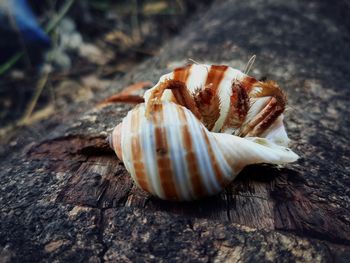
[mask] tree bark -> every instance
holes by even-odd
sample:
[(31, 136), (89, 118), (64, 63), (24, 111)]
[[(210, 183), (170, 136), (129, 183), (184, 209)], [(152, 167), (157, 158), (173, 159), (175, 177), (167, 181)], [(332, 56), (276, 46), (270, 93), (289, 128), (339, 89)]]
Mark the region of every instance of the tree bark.
[[(0, 262), (199, 262), (257, 262), (264, 261), (347, 262), (350, 257), (349, 175), (350, 159), (349, 141), (350, 55), (348, 44), (350, 39), (350, 22), (339, 19), (338, 15), (349, 16), (350, 6), (343, 0), (335, 5), (330, 1), (282, 1), (278, 0), (260, 1), (233, 1), (216, 1), (206, 13), (198, 13), (179, 36), (163, 47), (161, 54), (141, 64), (107, 90), (96, 95), (95, 100), (85, 105), (77, 104), (59, 112), (56, 117), (35, 126), (35, 131), (44, 134), (38, 141), (30, 127), (17, 132), (11, 143), (3, 147), (2, 168), (0, 172)], [(259, 165), (247, 167), (227, 189), (219, 195), (196, 202), (179, 203), (163, 201), (150, 196), (136, 188), (123, 165), (109, 148), (105, 140), (106, 136), (130, 109), (129, 105), (116, 104), (101, 108), (95, 107), (95, 102), (134, 82), (149, 80), (156, 82), (161, 75), (182, 64), (189, 58), (210, 64), (226, 64), (242, 70), (253, 53), (258, 56), (250, 75), (276, 80), (285, 91), (289, 100), (285, 121), (292, 142), (291, 146), (302, 158), (296, 163), (282, 167)]]

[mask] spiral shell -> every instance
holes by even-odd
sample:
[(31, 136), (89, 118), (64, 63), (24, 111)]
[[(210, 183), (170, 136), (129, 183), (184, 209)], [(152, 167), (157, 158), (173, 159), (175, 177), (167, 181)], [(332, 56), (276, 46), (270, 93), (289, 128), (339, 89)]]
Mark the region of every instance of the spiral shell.
[(173, 72), (162, 76), (157, 84), (145, 93), (145, 103), (137, 105), (112, 132), (110, 143), (137, 185), (146, 191), (163, 199), (172, 200), (192, 200), (215, 194), (224, 189), (246, 165), (260, 163), (281, 164), (296, 161), (299, 157), (287, 147), (289, 140), (283, 124), (283, 113), (286, 101), (284, 94), (274, 81), (262, 82), (246, 75), (238, 70), (222, 65), (189, 65), (174, 70)]
[(125, 166), (138, 186), (150, 193), (163, 199), (174, 200), (193, 200), (204, 196), (213, 195), (221, 191), (247, 165), (257, 163), (273, 163), (277, 164), (295, 161), (299, 157), (287, 148), (271, 143), (267, 139), (257, 138), (247, 139), (232, 135), (211, 132), (194, 116), (192, 112), (184, 107), (171, 102), (159, 102), (154, 105), (150, 116), (146, 118), (146, 104), (141, 104), (129, 112), (120, 125), (114, 129), (111, 143), (119, 158), (123, 160)]

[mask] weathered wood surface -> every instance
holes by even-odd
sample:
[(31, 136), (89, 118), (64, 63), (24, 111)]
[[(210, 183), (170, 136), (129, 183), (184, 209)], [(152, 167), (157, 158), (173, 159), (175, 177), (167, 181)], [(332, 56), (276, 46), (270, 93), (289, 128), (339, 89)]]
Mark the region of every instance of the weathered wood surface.
[[(350, 255), (349, 173), (350, 161), (349, 139), (350, 57), (348, 46), (350, 39), (350, 22), (344, 18), (350, 14), (350, 5), (340, 0), (337, 7), (330, 1), (256, 1), (218, 1), (205, 13), (198, 14), (180, 35), (163, 48), (161, 55), (144, 63), (103, 93), (97, 94), (95, 101), (85, 105), (72, 105), (48, 121), (19, 132), (8, 146), (2, 146), (3, 159), (0, 172), (0, 262), (144, 262), (250, 262), (265, 261), (348, 262)], [(258, 57), (251, 74), (259, 78), (266, 77), (277, 80), (288, 94), (290, 107), (286, 118), (289, 134), (293, 141), (291, 147), (303, 157), (297, 163), (280, 168), (269, 166), (252, 166), (244, 170), (236, 181), (221, 195), (191, 203), (170, 203), (150, 197), (136, 188), (121, 163), (106, 145), (105, 136), (117, 124), (131, 107), (126, 105), (112, 105), (102, 109), (94, 108), (95, 102), (133, 82), (148, 80), (156, 82), (160, 75), (189, 58), (208, 63), (223, 63), (242, 69), (253, 53)], [(86, 111), (81, 115), (72, 113)]]

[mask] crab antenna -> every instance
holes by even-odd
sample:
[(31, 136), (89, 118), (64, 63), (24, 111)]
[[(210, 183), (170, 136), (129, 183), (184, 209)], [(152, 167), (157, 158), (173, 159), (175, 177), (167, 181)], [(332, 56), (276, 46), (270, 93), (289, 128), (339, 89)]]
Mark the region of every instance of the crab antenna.
[(188, 58), (188, 61), (193, 62), (195, 64), (199, 65), (200, 63), (191, 58)]
[(253, 55), (249, 60), (245, 67), (244, 71), (242, 72), (247, 75), (248, 75), (248, 74), (252, 67), (255, 61), (256, 57), (256, 55)]

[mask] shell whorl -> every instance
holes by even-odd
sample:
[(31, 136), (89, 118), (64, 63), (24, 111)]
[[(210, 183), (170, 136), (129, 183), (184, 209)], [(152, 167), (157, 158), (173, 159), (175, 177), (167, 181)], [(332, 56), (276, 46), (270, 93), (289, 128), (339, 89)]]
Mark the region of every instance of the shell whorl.
[(241, 138), (233, 135), (209, 132), (204, 125), (186, 108), (171, 102), (159, 102), (154, 105), (150, 116), (146, 118), (146, 104), (141, 104), (129, 112), (120, 125), (114, 128), (112, 144), (117, 154), (123, 161), (126, 168), (130, 173), (136, 184), (146, 191), (163, 199), (178, 200), (191, 200), (218, 193), (248, 164), (257, 163), (283, 163), (297, 160), (297, 155), (285, 148), (268, 142), (268, 140), (260, 138), (250, 139)]

